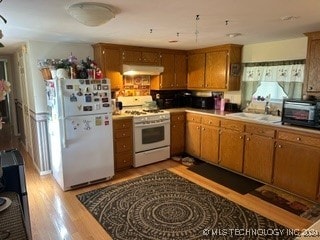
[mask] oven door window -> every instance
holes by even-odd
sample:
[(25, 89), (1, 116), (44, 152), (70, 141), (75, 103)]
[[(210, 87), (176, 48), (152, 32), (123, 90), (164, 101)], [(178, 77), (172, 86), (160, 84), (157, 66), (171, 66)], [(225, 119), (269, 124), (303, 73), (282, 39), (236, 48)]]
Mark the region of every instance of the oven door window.
[(152, 127), (144, 129), (142, 129), (142, 144), (149, 144), (163, 141), (165, 137), (165, 130), (164, 126), (160, 126), (156, 127)]

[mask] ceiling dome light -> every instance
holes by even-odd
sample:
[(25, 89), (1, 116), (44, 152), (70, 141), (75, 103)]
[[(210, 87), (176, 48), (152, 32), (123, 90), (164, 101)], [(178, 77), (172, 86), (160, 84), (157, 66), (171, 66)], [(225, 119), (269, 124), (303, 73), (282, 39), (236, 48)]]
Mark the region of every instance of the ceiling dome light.
[(241, 33), (230, 33), (225, 35), (228, 36), (226, 37), (232, 38), (236, 37), (241, 36)]
[(87, 26), (99, 26), (107, 22), (113, 18), (115, 17), (115, 15), (111, 9), (111, 6), (103, 3), (85, 2), (80, 2), (82, 3), (77, 3), (69, 6), (66, 10), (69, 14), (79, 22)]

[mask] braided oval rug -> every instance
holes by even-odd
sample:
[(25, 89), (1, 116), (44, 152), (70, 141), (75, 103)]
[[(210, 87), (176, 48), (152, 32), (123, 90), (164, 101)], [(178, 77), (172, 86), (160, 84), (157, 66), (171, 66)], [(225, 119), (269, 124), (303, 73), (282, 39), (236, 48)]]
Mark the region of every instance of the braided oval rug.
[(262, 216), (239, 205), (195, 184), (190, 181), (167, 170), (161, 170), (161, 171), (139, 177), (103, 188), (84, 193), (77, 195), (77, 198), (104, 228), (112, 238), (116, 240), (145, 239), (151, 239), (155, 240), (166, 239), (182, 240), (191, 239), (279, 239), (294, 239), (295, 237), (290, 234), (290, 230)]

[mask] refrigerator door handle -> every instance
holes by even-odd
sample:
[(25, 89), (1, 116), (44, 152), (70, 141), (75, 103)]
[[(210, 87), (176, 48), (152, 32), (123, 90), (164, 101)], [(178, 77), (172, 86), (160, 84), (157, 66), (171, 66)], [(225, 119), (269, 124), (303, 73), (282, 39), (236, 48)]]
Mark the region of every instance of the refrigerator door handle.
[(62, 119), (62, 125), (61, 123), (62, 128), (61, 126), (62, 135), (61, 133), (62, 138), (61, 140), (62, 144), (62, 148), (67, 148), (66, 139), (66, 126), (65, 119)]
[(57, 83), (59, 90), (58, 92), (59, 94), (58, 98), (59, 104), (61, 107), (61, 109), (58, 109), (59, 115), (60, 115), (59, 117), (62, 122), (61, 127), (61, 134), (62, 138), (61, 140), (62, 148), (67, 148), (66, 139), (66, 127), (65, 118), (63, 117), (65, 113), (65, 108), (63, 98), (63, 93), (61, 81), (57, 81)]

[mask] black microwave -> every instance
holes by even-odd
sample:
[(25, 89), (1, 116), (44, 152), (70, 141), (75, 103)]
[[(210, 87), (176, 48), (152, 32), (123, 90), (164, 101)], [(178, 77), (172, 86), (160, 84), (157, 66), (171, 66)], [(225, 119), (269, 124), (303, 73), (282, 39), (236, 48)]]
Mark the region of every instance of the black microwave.
[(282, 114), (282, 124), (286, 124), (284, 123), (295, 125), (309, 127), (313, 128), (320, 129), (320, 101), (318, 100), (313, 101), (303, 100), (289, 100), (287, 99), (283, 101)]

